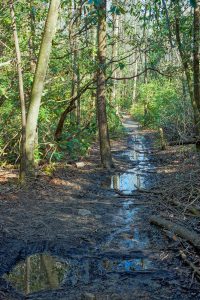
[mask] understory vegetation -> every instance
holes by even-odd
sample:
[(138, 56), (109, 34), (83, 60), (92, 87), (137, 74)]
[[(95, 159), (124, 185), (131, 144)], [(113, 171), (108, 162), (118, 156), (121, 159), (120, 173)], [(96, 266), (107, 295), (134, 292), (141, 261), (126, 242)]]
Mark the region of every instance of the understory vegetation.
[(147, 83), (146, 84), (142, 83), (138, 86), (138, 93), (136, 101), (131, 108), (131, 112), (134, 118), (135, 118), (145, 127), (156, 129), (162, 128), (168, 140), (180, 140), (189, 137), (193, 134), (194, 130), (193, 125), (193, 118), (192, 107), (188, 99), (184, 93), (183, 86), (181, 81), (176, 79), (172, 81), (173, 80), (164, 79), (154, 79)]
[(200, 115), (199, 50), (200, 44), (199, 15), (199, 3), (195, 1), (156, 1), (113, 1), (108, 3), (104, 0), (100, 1), (62, 1), (58, 0), (44, 1), (33, 0), (27, 1), (21, 0), (16, 2), (11, 0), (0, 3), (0, 71), (0, 147), (1, 167), (10, 164), (20, 167), (21, 178), (34, 177), (35, 168), (40, 164), (70, 160), (77, 160), (87, 154), (93, 142), (99, 139), (102, 166), (108, 169), (113, 167), (109, 138), (119, 136), (124, 133), (121, 118), (124, 111), (128, 112), (145, 127), (161, 130), (168, 141), (184, 141), (195, 137), (195, 143), (199, 145)]

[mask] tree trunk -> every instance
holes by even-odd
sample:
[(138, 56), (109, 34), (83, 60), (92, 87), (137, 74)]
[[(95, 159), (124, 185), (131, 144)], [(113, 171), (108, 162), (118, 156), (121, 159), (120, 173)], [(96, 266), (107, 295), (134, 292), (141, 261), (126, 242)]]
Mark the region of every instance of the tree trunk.
[[(200, 71), (199, 60), (199, 56), (200, 44), (199, 46), (200, 38), (200, 6), (198, 3), (198, 1), (195, 2), (197, 2), (195, 7), (194, 8), (193, 27), (193, 67), (194, 87), (194, 100), (199, 111), (200, 111)], [(200, 127), (200, 123), (199, 125), (200, 120), (198, 118), (198, 128)]]
[(97, 75), (97, 112), (98, 118), (99, 136), (100, 148), (101, 160), (103, 167), (110, 170), (113, 166), (111, 152), (109, 136), (107, 119), (106, 106), (106, 66), (105, 68), (106, 62), (106, 0), (102, 0), (97, 7), (98, 11), (98, 30), (97, 34), (98, 42), (98, 63), (99, 65)]
[(35, 30), (35, 18), (34, 11), (33, 0), (29, 0), (29, 6), (30, 14), (29, 12), (30, 26), (30, 31), (29, 42), (29, 46), (30, 64), (30, 69), (31, 73), (35, 74), (36, 64), (35, 46), (35, 35), (36, 37)]
[[(112, 47), (112, 60), (116, 60), (116, 59), (118, 55), (118, 38), (119, 24), (119, 20), (118, 16), (114, 13), (112, 15), (112, 20), (113, 24), (112, 33), (113, 42)], [(113, 85), (111, 88), (111, 103), (116, 103), (116, 89), (117, 85), (115, 80), (113, 81)], [(113, 77), (117, 77), (117, 70), (115, 70), (115, 66), (113, 62), (111, 66), (112, 75)]]
[[(180, 56), (181, 60), (184, 70), (187, 82), (188, 89), (190, 97), (193, 110), (194, 121), (195, 131), (195, 135), (198, 137), (200, 134), (200, 123), (199, 125), (200, 119), (200, 114), (194, 94), (194, 89), (192, 85), (192, 80), (188, 63), (188, 59), (185, 54), (181, 40), (180, 33), (180, 27), (179, 23), (180, 9), (179, 5), (178, 0), (177, 0), (175, 4), (175, 31), (176, 39)], [(196, 147), (198, 151), (199, 147), (198, 143), (197, 142)], [(198, 75), (197, 80), (199, 80), (199, 76)], [(192, 50), (195, 52), (197, 51)], [(196, 23), (196, 22), (197, 21), (193, 22)]]
[(31, 267), (31, 258), (29, 257), (27, 257), (25, 263), (25, 294), (27, 295), (31, 292), (30, 287), (30, 283)]
[(134, 104), (136, 101), (137, 84), (137, 79), (138, 65), (138, 61), (136, 57), (135, 68), (135, 70), (134, 75), (135, 75), (133, 88), (132, 103)]
[(75, 103), (73, 102), (74, 103), (70, 103), (69, 105), (61, 115), (61, 116), (58, 123), (55, 133), (55, 136), (54, 137), (56, 141), (59, 141), (61, 138), (64, 125), (67, 115), (75, 109), (76, 107)]
[(81, 98), (82, 94), (86, 92), (93, 82), (94, 81), (89, 81), (84, 87), (80, 88), (79, 89), (79, 94), (78, 94), (70, 99), (69, 103), (67, 107), (61, 115), (61, 116), (58, 123), (55, 133), (54, 138), (55, 136), (55, 140), (59, 140), (61, 137), (63, 131), (64, 125), (64, 123), (68, 114), (69, 113), (73, 110), (76, 109), (76, 99), (77, 101), (79, 100), (80, 102), (80, 96)]
[(57, 22), (59, 6), (60, 4), (60, 0), (52, 0), (50, 4), (49, 9), (42, 40), (35, 74), (34, 79), (31, 95), (30, 105), (27, 118), (26, 137), (26, 156), (27, 160), (26, 173), (27, 178), (35, 176), (35, 163), (34, 159), (35, 141), (36, 132), (38, 120), (39, 111), (44, 84), (50, 55), (52, 45), (52, 41), (55, 31)]
[(21, 56), (19, 44), (17, 29), (15, 18), (14, 6), (13, 5), (13, 0), (10, 0), (10, 10), (12, 22), (13, 35), (15, 44), (15, 47), (17, 62), (18, 77), (19, 83), (19, 91), (20, 97), (21, 111), (22, 131), (21, 148), (21, 152), (20, 173), (20, 181), (23, 182), (25, 178), (26, 162), (26, 150), (25, 146), (26, 136), (26, 111), (25, 102), (24, 89), (23, 78), (21, 60)]

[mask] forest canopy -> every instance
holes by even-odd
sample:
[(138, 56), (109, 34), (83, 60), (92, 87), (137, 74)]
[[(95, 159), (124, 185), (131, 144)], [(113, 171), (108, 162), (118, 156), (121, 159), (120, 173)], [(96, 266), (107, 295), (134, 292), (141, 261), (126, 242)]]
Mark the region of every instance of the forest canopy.
[(113, 167), (110, 148), (109, 135), (116, 137), (122, 133), (121, 112), (128, 111), (145, 127), (150, 127), (157, 130), (162, 129), (168, 141), (184, 141), (192, 138), (196, 140), (197, 151), (199, 147), (200, 113), (199, 66), (200, 26), (199, 3), (195, 1), (176, 0), (112, 1), (100, 0), (76, 1), (2, 0), (0, 6), (0, 148), (1, 166), (12, 165), (21, 166), (21, 181), (34, 176), (36, 166), (40, 164), (64, 161), (71, 159), (75, 160), (86, 155), (93, 141), (99, 136), (102, 166), (109, 169)]

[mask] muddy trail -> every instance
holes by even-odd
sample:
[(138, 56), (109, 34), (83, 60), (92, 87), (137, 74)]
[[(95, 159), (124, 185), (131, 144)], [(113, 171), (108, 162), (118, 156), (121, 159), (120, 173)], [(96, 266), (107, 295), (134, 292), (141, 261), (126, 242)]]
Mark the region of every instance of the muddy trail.
[(91, 154), (82, 169), (76, 169), (72, 167), (58, 170), (52, 178), (41, 179), (33, 186), (32, 190), (22, 191), (15, 193), (9, 192), (0, 202), (1, 216), (0, 277), (0, 299), (39, 299), (43, 300), (72, 299), (175, 299), (200, 299), (200, 286), (192, 277), (189, 269), (181, 260), (177, 252), (177, 241), (173, 240), (159, 229), (149, 224), (149, 217), (156, 212), (154, 198), (144, 191), (158, 184), (159, 178), (154, 164), (155, 156), (151, 138), (148, 133), (143, 133), (136, 122), (132, 121), (129, 117), (124, 117), (124, 123), (127, 133), (126, 137), (120, 142), (113, 145), (113, 156), (117, 168), (116, 172), (109, 174), (101, 170), (96, 159), (98, 149)]

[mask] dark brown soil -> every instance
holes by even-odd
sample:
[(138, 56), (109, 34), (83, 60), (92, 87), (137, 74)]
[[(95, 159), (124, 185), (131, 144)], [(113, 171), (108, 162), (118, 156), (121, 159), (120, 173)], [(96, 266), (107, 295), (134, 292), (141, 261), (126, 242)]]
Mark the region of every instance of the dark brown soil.
[[(38, 292), (25, 296), (18, 292), (2, 278), (0, 282), (0, 299), (104, 299), (200, 299), (200, 286), (189, 267), (180, 259), (179, 252), (180, 247), (188, 247), (170, 233), (161, 230), (149, 224), (149, 217), (153, 214), (161, 214), (168, 217), (172, 214), (170, 206), (165, 203), (160, 203), (160, 198), (154, 194), (136, 190), (131, 196), (120, 195), (110, 188), (111, 173), (101, 170), (98, 147), (94, 145), (89, 156), (83, 160), (85, 167), (78, 168), (73, 164), (61, 165), (54, 170), (50, 176), (40, 174), (34, 184), (25, 190), (21, 190), (14, 182), (17, 175), (15, 170), (1, 171), (0, 210), (1, 214), (0, 223), (0, 276), (9, 271), (19, 260), (31, 254), (46, 252), (70, 260), (78, 279), (74, 283), (69, 279), (58, 289)], [(155, 134), (150, 131), (140, 131), (136, 134), (145, 138), (146, 147), (150, 150), (148, 162), (157, 167), (157, 172), (146, 174), (144, 179), (148, 182), (149, 188), (160, 189), (165, 182), (170, 182), (168, 174), (181, 172), (176, 168), (184, 163), (181, 154), (175, 158), (175, 147), (163, 152), (158, 151), (154, 144)], [(122, 172), (136, 165), (123, 152), (133, 147), (132, 139), (136, 132), (130, 125), (130, 120), (127, 116), (124, 120), (129, 132), (123, 139), (112, 141), (112, 148), (116, 172)], [(140, 270), (115, 269), (101, 265), (118, 264), (133, 261), (138, 259), (142, 260), (148, 265)], [(89, 275), (85, 280), (86, 268)], [(180, 216), (177, 211), (176, 220)]]

